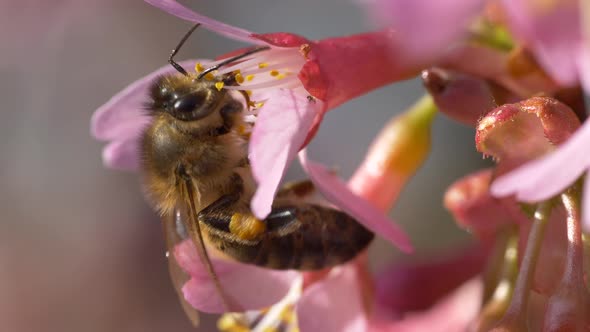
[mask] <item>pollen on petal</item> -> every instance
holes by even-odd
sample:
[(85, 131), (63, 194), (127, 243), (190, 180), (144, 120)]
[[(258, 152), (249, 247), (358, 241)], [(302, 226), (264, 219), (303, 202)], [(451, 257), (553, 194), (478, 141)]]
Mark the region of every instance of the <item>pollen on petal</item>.
[(260, 69), (266, 68), (268, 65), (268, 63), (266, 63), (262, 62), (264, 63), (259, 63), (258, 66)]
[(269, 74), (274, 77), (278, 76), (280, 73), (278, 70), (271, 70)]
[(221, 91), (223, 88), (225, 84), (223, 83), (225, 82), (221, 82), (220, 80), (220, 82), (216, 82), (215, 84), (215, 88), (216, 87), (218, 91)]
[(197, 73), (199, 73), (203, 72), (205, 69), (205, 68), (199, 61), (197, 64), (196, 62), (195, 69)]
[(252, 74), (248, 75), (246, 77), (247, 82), (248, 81), (252, 81), (254, 79), (254, 75)]

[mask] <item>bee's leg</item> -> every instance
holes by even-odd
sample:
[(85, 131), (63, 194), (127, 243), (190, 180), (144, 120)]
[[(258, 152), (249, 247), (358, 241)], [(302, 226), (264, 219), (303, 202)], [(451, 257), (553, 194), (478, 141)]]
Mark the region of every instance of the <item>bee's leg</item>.
[[(211, 227), (219, 231), (230, 233), (244, 240), (254, 240), (259, 239), (262, 234), (270, 229), (278, 227), (295, 220), (294, 208), (286, 206), (274, 206), (270, 214), (263, 220), (256, 218), (252, 213), (247, 205), (241, 199), (244, 188), (242, 178), (236, 173), (232, 182), (235, 185), (229, 193), (222, 196), (198, 213), (198, 220), (203, 223), (206, 227)], [(310, 183), (301, 182), (301, 188), (309, 187)]]
[(229, 225), (234, 211), (238, 210), (237, 204), (238, 205), (244, 189), (242, 179), (238, 174), (234, 173), (230, 182), (232, 186), (228, 193), (223, 195), (199, 212), (197, 216), (199, 221), (217, 229), (229, 232)]

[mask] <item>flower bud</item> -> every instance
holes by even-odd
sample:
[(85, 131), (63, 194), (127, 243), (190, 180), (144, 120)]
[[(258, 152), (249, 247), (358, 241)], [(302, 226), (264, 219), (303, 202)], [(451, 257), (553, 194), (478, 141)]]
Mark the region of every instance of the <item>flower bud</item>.
[(474, 127), (479, 119), (486, 113), (497, 106), (494, 101), (494, 97), (488, 84), (484, 81), (471, 76), (450, 71), (435, 67), (422, 72), (422, 76), (423, 84), (433, 98), (435, 103), (441, 112), (453, 119), (469, 126)]
[(492, 169), (486, 169), (459, 179), (448, 188), (444, 197), (444, 205), (452, 214), (459, 226), (473, 232), (481, 239), (493, 239), (501, 227), (513, 223), (510, 213), (504, 207), (499, 200), (491, 196), (489, 189), (492, 177)]
[(375, 206), (385, 210), (389, 209), (393, 203), (406, 182), (417, 170), (425, 160), (430, 150), (431, 124), (437, 109), (430, 97), (424, 97), (406, 112), (392, 119), (385, 127), (374, 141), (365, 159), (351, 180), (351, 186), (363, 192), (365, 198), (372, 202)]
[(534, 159), (554, 150), (556, 146), (566, 141), (579, 126), (580, 122), (574, 112), (566, 105), (552, 98), (544, 97), (534, 97), (517, 103), (503, 105), (491, 111), (478, 122), (476, 134), (476, 146), (478, 151), (491, 156), (499, 163), (498, 172), (503, 173), (516, 167), (530, 160)]

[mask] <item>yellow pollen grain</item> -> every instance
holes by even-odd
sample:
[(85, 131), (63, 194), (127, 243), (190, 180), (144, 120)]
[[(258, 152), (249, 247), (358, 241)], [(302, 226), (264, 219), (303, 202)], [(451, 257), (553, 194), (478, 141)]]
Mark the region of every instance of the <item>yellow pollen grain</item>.
[(280, 74), (276, 76), (276, 79), (281, 80), (279, 79), (283, 79), (287, 76), (284, 74)]
[(250, 90), (245, 90), (246, 93), (249, 97), (252, 96), (252, 91)]
[(252, 74), (248, 75), (246, 77), (247, 82), (248, 81), (252, 81), (254, 79), (254, 75)]
[(238, 84), (242, 84), (244, 82), (244, 78), (241, 73), (236, 73), (234, 77), (235, 77), (235, 79)]
[(289, 325), (294, 323), (295, 321), (295, 314), (292, 307), (287, 307), (282, 311), (281, 316), (281, 320), (285, 323)]
[(253, 240), (256, 238), (266, 230), (266, 224), (252, 215), (244, 215), (240, 213), (234, 213), (231, 218), (229, 226), (229, 229), (231, 233), (244, 240)]
[(259, 63), (258, 66), (260, 69), (266, 68), (268, 65), (268, 63), (266, 63), (262, 62), (264, 63)]
[(241, 324), (232, 317), (232, 315), (224, 314), (217, 322), (217, 326), (218, 330), (225, 332), (249, 332), (250, 330), (249, 328)]
[(270, 73), (271, 76), (275, 77), (279, 75), (281, 73), (277, 70), (271, 70)]
[(258, 102), (256, 103), (255, 103), (254, 107), (256, 108), (260, 108), (264, 106), (264, 102)]
[(199, 73), (203, 72), (205, 69), (205, 67), (200, 63), (196, 63), (195, 68), (196, 72)]
[(215, 86), (219, 92), (220, 91), (222, 90), (224, 86), (224, 82), (219, 81), (221, 82), (217, 82), (216, 81)]
[(214, 74), (212, 73), (207, 73), (204, 77), (206, 80), (213, 81), (215, 78)]
[(239, 135), (245, 135), (247, 132), (247, 127), (244, 125), (240, 125), (237, 127), (237, 131)]
[(277, 332), (279, 331), (278, 328), (274, 327), (267, 327), (263, 329), (263, 332)]

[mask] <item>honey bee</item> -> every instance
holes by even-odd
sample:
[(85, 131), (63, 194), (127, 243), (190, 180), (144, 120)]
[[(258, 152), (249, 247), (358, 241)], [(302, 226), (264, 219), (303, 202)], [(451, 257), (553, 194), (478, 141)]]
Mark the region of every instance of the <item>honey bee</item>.
[[(180, 73), (161, 76), (151, 86), (148, 107), (152, 120), (142, 136), (143, 176), (147, 194), (163, 218), (169, 250), (184, 237), (191, 237), (212, 277), (216, 279), (215, 272), (209, 260), (205, 244), (238, 261), (273, 269), (316, 270), (340, 264), (351, 259), (368, 246), (374, 235), (346, 213), (333, 208), (311, 203), (309, 199), (314, 192), (313, 184), (307, 181), (283, 187), (275, 197), (270, 215), (262, 221), (253, 216), (249, 206), (256, 187), (247, 156), (248, 137), (237, 128), (252, 126), (243, 120), (247, 106), (228, 90), (218, 89), (213, 81), (203, 78), (206, 74), (222, 66), (233, 63), (253, 53), (264, 51), (268, 47), (258, 47), (226, 60), (198, 74), (189, 73), (172, 59), (197, 24), (184, 37), (171, 54), (169, 62)], [(226, 85), (237, 85), (234, 73), (226, 73), (219, 78)], [(170, 266), (177, 289), (186, 281), (178, 277), (178, 266)], [(172, 255), (168, 258), (174, 264)]]

